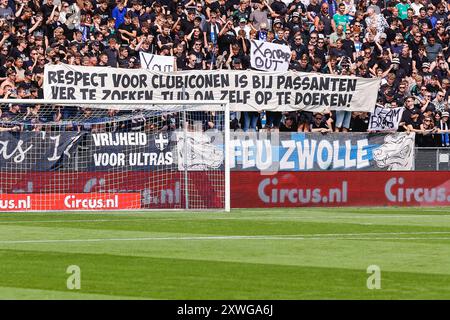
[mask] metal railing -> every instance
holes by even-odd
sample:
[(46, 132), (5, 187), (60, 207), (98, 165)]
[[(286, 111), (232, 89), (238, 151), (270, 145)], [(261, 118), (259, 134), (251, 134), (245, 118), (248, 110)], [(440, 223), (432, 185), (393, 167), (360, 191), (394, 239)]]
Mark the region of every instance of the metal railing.
[(450, 147), (415, 147), (415, 164), (414, 169), (420, 171), (450, 171)]

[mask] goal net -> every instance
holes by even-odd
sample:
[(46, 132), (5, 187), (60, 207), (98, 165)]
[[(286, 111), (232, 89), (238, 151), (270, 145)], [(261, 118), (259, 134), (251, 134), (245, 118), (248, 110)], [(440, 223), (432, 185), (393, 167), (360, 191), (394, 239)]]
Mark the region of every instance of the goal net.
[(0, 100), (1, 109), (0, 124), (0, 211), (99, 210), (182, 209), (212, 209), (230, 211), (230, 178), (227, 153), (229, 137), (229, 113), (228, 104), (211, 102), (120, 102), (58, 101), (30, 100)]

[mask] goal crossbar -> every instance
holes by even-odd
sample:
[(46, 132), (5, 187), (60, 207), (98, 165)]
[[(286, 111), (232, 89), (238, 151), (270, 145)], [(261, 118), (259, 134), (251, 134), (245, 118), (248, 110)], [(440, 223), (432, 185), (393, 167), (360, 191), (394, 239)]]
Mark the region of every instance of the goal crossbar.
[(0, 105), (7, 104), (32, 105), (38, 105), (42, 104), (46, 105), (69, 106), (88, 106), (92, 108), (102, 109), (106, 107), (111, 108), (119, 108), (123, 110), (147, 109), (149, 110), (170, 111), (167, 108), (173, 105), (183, 105), (186, 107), (182, 110), (191, 111), (198, 109), (194, 106), (207, 106), (209, 111), (220, 111), (225, 109), (229, 109), (229, 102), (207, 101), (177, 100), (169, 100), (159, 101), (155, 100), (147, 101), (139, 100), (141, 101), (132, 101), (128, 100), (124, 101), (112, 100), (59, 100), (29, 99), (8, 99), (0, 98)]

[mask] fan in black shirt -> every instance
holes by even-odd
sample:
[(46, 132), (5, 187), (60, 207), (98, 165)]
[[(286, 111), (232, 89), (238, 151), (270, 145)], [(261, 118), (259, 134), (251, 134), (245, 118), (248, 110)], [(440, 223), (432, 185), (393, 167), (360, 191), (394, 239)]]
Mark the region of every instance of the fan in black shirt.
[(289, 115), (291, 114), (287, 115), (284, 122), (281, 122), (279, 129), (280, 132), (297, 132), (297, 126), (296, 119), (295, 115)]
[(188, 14), (187, 19), (185, 19), (181, 20), (181, 30), (186, 34), (190, 34), (194, 28), (195, 11), (191, 10), (187, 12), (189, 13)]
[(46, 3), (41, 6), (41, 12), (43, 13), (44, 21), (45, 22), (46, 22), (48, 18), (49, 18), (55, 7), (53, 4), (53, 0), (47, 0)]
[(132, 41), (131, 40), (135, 38), (137, 34), (136, 28), (131, 22), (132, 17), (130, 12), (127, 12), (125, 16), (125, 21), (119, 26), (118, 31), (120, 35), (122, 41), (128, 44)]
[(101, 25), (106, 24), (109, 18), (112, 17), (112, 12), (111, 8), (108, 7), (108, 3), (107, 0), (102, 0), (98, 2), (99, 6), (94, 10), (94, 15), (99, 15), (101, 18)]

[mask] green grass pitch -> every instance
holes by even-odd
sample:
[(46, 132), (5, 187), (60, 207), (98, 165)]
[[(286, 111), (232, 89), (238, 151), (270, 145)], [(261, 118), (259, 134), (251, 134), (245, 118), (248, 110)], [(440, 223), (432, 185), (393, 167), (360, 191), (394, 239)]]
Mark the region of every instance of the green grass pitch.
[[(230, 213), (210, 212), (32, 213), (6, 213), (0, 215), (0, 299), (7, 299), (440, 299), (450, 299), (450, 210), (446, 208), (299, 208), (286, 209), (234, 210)], [(366, 285), (368, 265), (378, 265), (381, 271), (381, 289), (369, 290)], [(81, 290), (68, 290), (66, 284), (69, 275), (66, 270), (72, 264), (81, 268)]]

